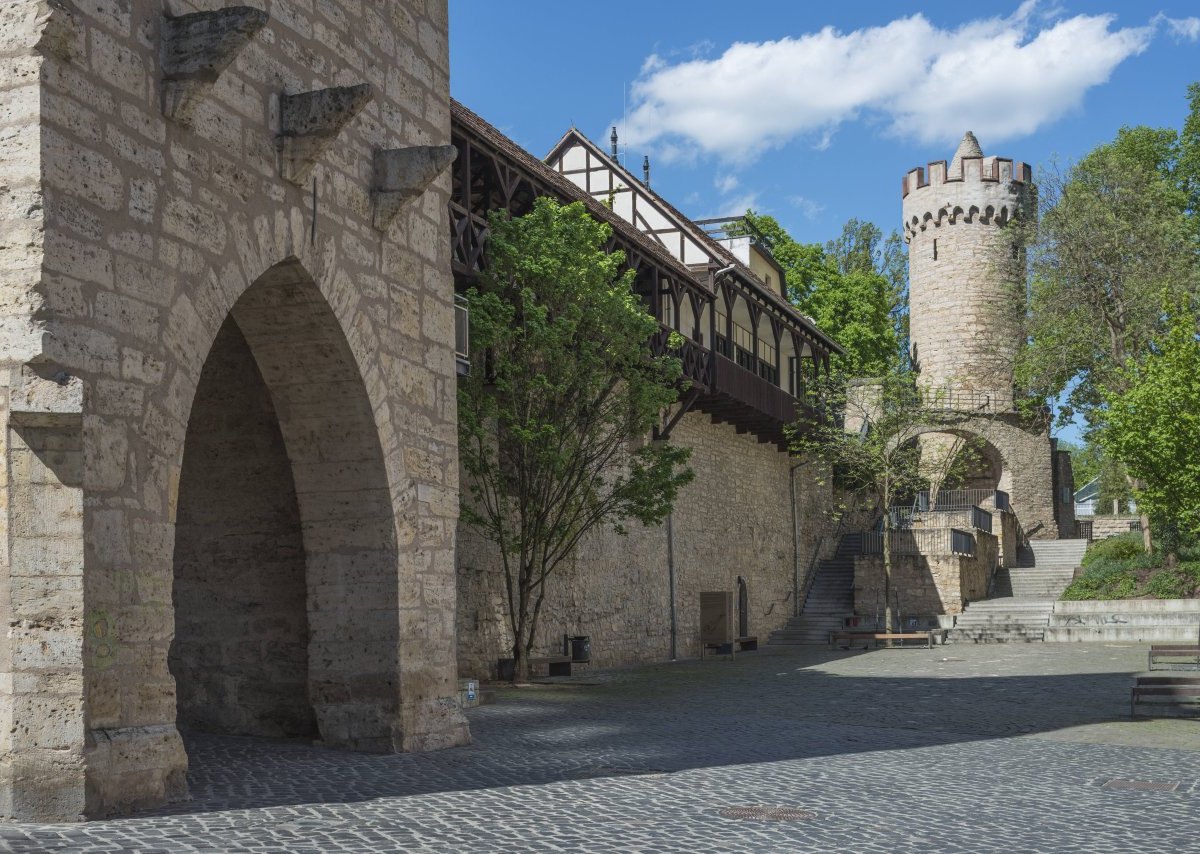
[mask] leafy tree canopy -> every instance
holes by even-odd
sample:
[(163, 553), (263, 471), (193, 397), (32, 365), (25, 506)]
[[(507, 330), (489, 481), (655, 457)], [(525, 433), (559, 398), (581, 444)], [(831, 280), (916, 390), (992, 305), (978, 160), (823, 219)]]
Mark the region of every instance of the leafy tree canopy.
[(1140, 506), (1154, 522), (1157, 535), (1169, 553), (1176, 549), (1179, 537), (1200, 538), (1200, 339), (1197, 335), (1195, 313), (1186, 303), (1176, 303), (1169, 313), (1167, 330), (1153, 342), (1148, 353), (1140, 362), (1132, 361), (1118, 373), (1117, 388), (1105, 388), (1099, 439), (1106, 451), (1122, 463), (1139, 483), (1135, 493)]
[(839, 358), (837, 368), (850, 376), (872, 376), (884, 374), (906, 348), (907, 322), (907, 261), (899, 235), (894, 233), (885, 241), (879, 229), (871, 223), (852, 219), (844, 225), (841, 235), (825, 245), (797, 243), (775, 218), (748, 210), (744, 216), (749, 229), (785, 270), (790, 298), (799, 310), (813, 317), (818, 326), (846, 349), (846, 355)]
[(1031, 406), (1062, 396), (1059, 420), (1067, 424), (1078, 411), (1088, 416), (1102, 401), (1102, 388), (1116, 389), (1123, 380), (1120, 371), (1129, 357), (1144, 353), (1152, 340), (1163, 330), (1164, 298), (1175, 299), (1195, 294), (1200, 284), (1195, 203), (1197, 150), (1200, 133), (1200, 87), (1189, 89), (1192, 108), (1182, 136), (1171, 129), (1124, 128), (1113, 142), (1098, 147), (1066, 171), (1050, 170), (1039, 176), (1040, 221), (1019, 224), (1017, 238), (1028, 247), (1030, 272), (1029, 344), (1018, 354), (1017, 383), (1028, 390)]
[(677, 399), (681, 365), (676, 357), (651, 358), (646, 344), (659, 327), (631, 290), (632, 272), (623, 272), (623, 254), (604, 252), (610, 228), (590, 218), (580, 203), (563, 206), (541, 197), (529, 214), (514, 219), (499, 211), (491, 214), (487, 266), (480, 287), (468, 292), (474, 372), (458, 384), (460, 454), (465, 471), (462, 518), (496, 546), (504, 573), (517, 679), (525, 678), (548, 579), (575, 551), (582, 539), (602, 525), (620, 527), (629, 520), (656, 525), (670, 512), (680, 488), (691, 479), (687, 449), (646, 440), (662, 411)]

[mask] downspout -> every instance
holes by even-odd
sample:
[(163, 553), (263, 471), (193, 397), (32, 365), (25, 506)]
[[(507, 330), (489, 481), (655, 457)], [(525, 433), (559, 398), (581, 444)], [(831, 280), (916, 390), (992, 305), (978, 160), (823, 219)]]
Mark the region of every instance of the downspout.
[(674, 662), (677, 658), (677, 618), (676, 585), (673, 546), (673, 513), (669, 513), (666, 519), (667, 547), (667, 558), (669, 585), (670, 612), (670, 660)]
[(796, 463), (789, 468), (789, 485), (792, 521), (793, 545), (793, 617), (799, 617), (801, 612), (801, 605), (799, 601), (800, 583), (800, 536), (795, 473), (805, 463)]

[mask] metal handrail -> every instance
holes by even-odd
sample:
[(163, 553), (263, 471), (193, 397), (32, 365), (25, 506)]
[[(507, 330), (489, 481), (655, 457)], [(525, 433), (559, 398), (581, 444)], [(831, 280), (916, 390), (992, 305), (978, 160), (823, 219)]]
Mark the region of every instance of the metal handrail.
[(1001, 490), (987, 489), (961, 489), (959, 490), (940, 490), (932, 500), (928, 490), (917, 493), (913, 505), (914, 509), (923, 510), (950, 510), (959, 509), (964, 510), (976, 505), (982, 505), (990, 500), (997, 511), (1012, 512), (1009, 493)]
[[(809, 593), (816, 576), (816, 565), (819, 560), (822, 547), (828, 538), (823, 534), (818, 540), (815, 548), (797, 600), (797, 614), (801, 615)], [(844, 517), (839, 515), (833, 536), (834, 542), (840, 542), (841, 533), (844, 525)]]
[[(993, 515), (977, 505), (964, 509), (948, 509), (918, 510), (912, 507), (896, 505), (890, 511), (893, 529), (904, 530), (924, 527), (931, 528), (960, 527), (969, 528), (993, 534)], [(924, 525), (918, 525), (917, 521), (924, 521)]]
[[(903, 529), (890, 531), (890, 551), (897, 555), (952, 555), (975, 556), (975, 536), (968, 531), (950, 527), (943, 528)], [(870, 532), (863, 535), (860, 553), (866, 555), (882, 554), (884, 533), (880, 532)]]
[(469, 308), (468, 299), (463, 295), (457, 293), (454, 297), (455, 345), (455, 354), (458, 376), (470, 375), (470, 331)]

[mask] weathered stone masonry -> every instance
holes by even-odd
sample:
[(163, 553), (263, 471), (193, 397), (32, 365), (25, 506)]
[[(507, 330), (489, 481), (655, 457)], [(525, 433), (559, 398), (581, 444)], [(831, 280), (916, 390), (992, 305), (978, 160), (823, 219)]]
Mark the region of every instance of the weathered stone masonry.
[[(327, 744), (367, 750), (426, 749), (464, 742), (467, 728), (454, 706), (454, 532), (457, 504), (452, 287), (444, 222), (448, 182), (443, 174), (425, 189), (379, 185), (404, 170), (377, 169), (378, 153), (449, 142), (445, 0), (375, 3), (360, 0), (256, 0), (214, 29), (195, 19), (167, 25), (168, 18), (224, 8), (225, 0), (13, 0), (0, 9), (0, 401), (4, 416), (0, 583), (0, 815), (39, 820), (94, 816), (184, 797), (186, 758), (175, 720), (240, 732), (314, 728)], [(274, 711), (302, 696), (308, 704), (283, 721)], [(280, 693), (264, 691), (263, 668), (274, 668)], [(235, 619), (238, 608), (267, 615), (260, 621)]]
[[(671, 441), (692, 449), (691, 466), (697, 476), (679, 495), (671, 523), (676, 580), (677, 655), (690, 658), (700, 656), (700, 592), (729, 591), (736, 595), (738, 577), (745, 579), (749, 595), (747, 629), (765, 644), (768, 633), (783, 626), (793, 614), (793, 569), (796, 557), (789, 480), (795, 458), (728, 425), (715, 424), (703, 413), (689, 413), (677, 424)], [(542, 652), (561, 652), (563, 633), (590, 635), (594, 665), (604, 666), (669, 659), (671, 628), (666, 525), (648, 528), (633, 523), (626, 537), (604, 528), (581, 545), (574, 561), (550, 580), (536, 647)], [(494, 550), (466, 525), (459, 526), (459, 657), (462, 676), (494, 677), (497, 657), (512, 655), (502, 577)], [(807, 571), (820, 537), (829, 532), (830, 487), (819, 466), (798, 467), (796, 474), (800, 572)]]
[(1013, 219), (1034, 215), (1036, 190), (1029, 165), (997, 156), (985, 156), (975, 136), (968, 131), (949, 164), (941, 160), (910, 171), (903, 180), (904, 235), (909, 248), (911, 340), (920, 383), (932, 404), (959, 414), (956, 430), (930, 430), (921, 443), (927, 453), (943, 453), (949, 439), (938, 433), (983, 440), (1001, 465), (989, 482), (971, 486), (1009, 491), (1012, 504), (1026, 534), (1039, 539), (1073, 535), (1073, 517), (1056, 497), (1059, 482), (1048, 418), (1025, 418), (1015, 412), (1013, 392), (1014, 366), (1023, 337), (1024, 282), (1011, 258), (1016, 247), (1006, 225)]

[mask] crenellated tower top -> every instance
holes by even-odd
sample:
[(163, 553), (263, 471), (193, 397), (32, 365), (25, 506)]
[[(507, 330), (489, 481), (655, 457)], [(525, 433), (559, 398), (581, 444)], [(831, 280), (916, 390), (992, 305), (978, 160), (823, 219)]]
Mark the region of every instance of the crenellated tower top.
[(1000, 226), (1026, 211), (1033, 197), (1032, 169), (1028, 164), (997, 156), (985, 156), (974, 134), (967, 131), (948, 165), (945, 160), (930, 162), (926, 168), (916, 167), (905, 175), (902, 182), (905, 240), (910, 243), (916, 235), (929, 229), (961, 222)]
[(1001, 226), (1031, 212), (1036, 194), (1029, 165), (1006, 158), (985, 155), (975, 135), (967, 131), (950, 161), (931, 162), (926, 169), (912, 169), (903, 180), (904, 235), (909, 247), (910, 295), (910, 327), (914, 362), (920, 372), (921, 383), (929, 388), (963, 390), (985, 394), (993, 404), (1011, 406), (1014, 361), (1022, 336), (1023, 286), (1013, 280), (1013, 236)]

